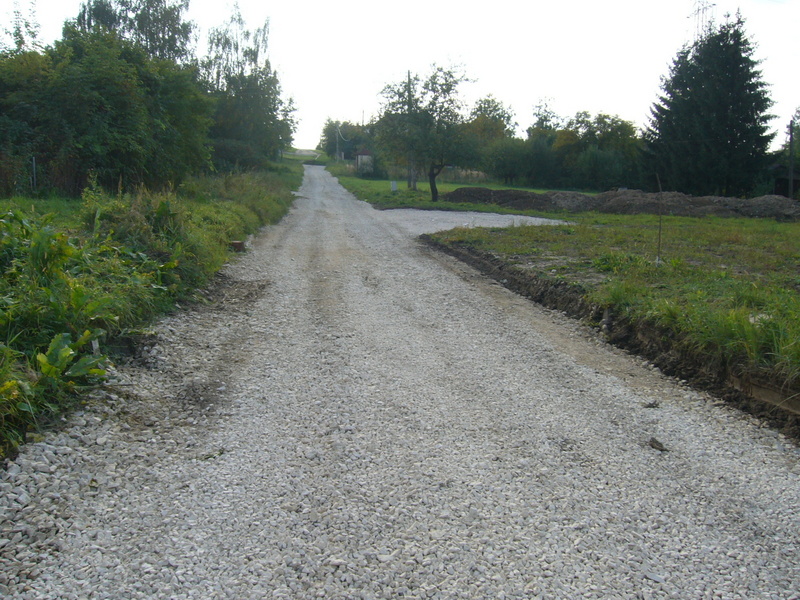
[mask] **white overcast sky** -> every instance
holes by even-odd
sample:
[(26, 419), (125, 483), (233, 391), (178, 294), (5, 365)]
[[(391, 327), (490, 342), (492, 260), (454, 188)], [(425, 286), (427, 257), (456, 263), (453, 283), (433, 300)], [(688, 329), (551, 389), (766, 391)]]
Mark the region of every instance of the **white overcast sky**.
[[(326, 118), (356, 122), (367, 121), (379, 111), (383, 85), (404, 79), (407, 71), (425, 76), (432, 64), (461, 66), (473, 82), (463, 85), (462, 94), (468, 105), (490, 93), (513, 110), (521, 133), (531, 124), (533, 108), (543, 98), (560, 116), (569, 117), (580, 111), (612, 113), (643, 127), (660, 90), (660, 81), (681, 46), (694, 38), (696, 0), (486, 0), (472, 3), (450, 0), (350, 1), (292, 0), (238, 0), (243, 16), (252, 30), (270, 20), (269, 56), (286, 96), (294, 98), (299, 124), (294, 143), (299, 149), (316, 147)], [(790, 118), (800, 103), (800, 35), (800, 0), (716, 0), (708, 14), (720, 23), (726, 14), (741, 12), (774, 103), (772, 129), (778, 132), (775, 143), (783, 143)], [(16, 1), (24, 13), (33, 1), (43, 43), (48, 44), (60, 37), (62, 23), (76, 16), (82, 0), (0, 0), (8, 14)], [(226, 22), (234, 2), (227, 0), (191, 0), (189, 16), (202, 32)]]

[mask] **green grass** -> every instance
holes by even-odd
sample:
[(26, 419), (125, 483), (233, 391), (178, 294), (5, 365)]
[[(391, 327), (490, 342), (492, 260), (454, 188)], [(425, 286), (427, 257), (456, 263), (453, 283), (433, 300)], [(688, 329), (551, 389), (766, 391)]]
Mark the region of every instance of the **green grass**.
[(9, 199), (0, 199), (0, 215), (15, 210), (34, 216), (54, 215), (60, 226), (65, 229), (74, 229), (80, 225), (80, 213), (76, 208), (76, 199), (56, 197), (50, 198), (36, 198), (14, 197)]
[[(371, 180), (343, 174), (337, 176), (340, 183), (358, 198), (365, 201), (382, 210), (411, 208), (425, 210), (440, 210), (489, 212), (501, 214), (521, 214), (541, 216), (542, 212), (509, 209), (495, 205), (447, 202), (441, 199), (442, 195), (463, 187), (468, 187), (464, 184), (452, 183), (436, 184), (440, 194), (440, 200), (436, 202), (431, 202), (430, 187), (427, 182), (418, 182), (417, 190), (408, 189), (405, 181), (397, 181), (397, 192), (392, 192), (390, 180)], [(509, 189), (492, 183), (481, 183), (479, 187), (484, 187), (492, 189)], [(545, 190), (535, 190), (527, 188), (514, 188), (542, 193)], [(332, 169), (332, 173), (336, 173), (337, 169)]]
[(506, 229), (457, 229), (434, 236), (443, 243), (469, 246), (497, 254), (510, 262), (525, 264), (545, 275), (587, 285), (591, 301), (637, 319), (646, 319), (679, 334), (685, 349), (703, 356), (706, 361), (738, 375), (746, 374), (795, 386), (800, 379), (800, 223), (780, 223), (758, 219), (686, 218), (670, 217), (663, 220), (661, 253), (658, 257), (658, 217), (646, 216), (581, 215), (571, 215), (572, 224), (552, 227), (517, 227)]
[(107, 351), (119, 336), (138, 329), (182, 299), (192, 296), (231, 256), (229, 244), (257, 231), (262, 225), (278, 221), (288, 209), (302, 178), (302, 164), (288, 161), (268, 172), (199, 178), (188, 181), (176, 192), (111, 195), (91, 185), (80, 199), (14, 199), (0, 202), (0, 333), (0, 457), (5, 456), (24, 440), (25, 433), (46, 423), (75, 402), (81, 391), (102, 382)]

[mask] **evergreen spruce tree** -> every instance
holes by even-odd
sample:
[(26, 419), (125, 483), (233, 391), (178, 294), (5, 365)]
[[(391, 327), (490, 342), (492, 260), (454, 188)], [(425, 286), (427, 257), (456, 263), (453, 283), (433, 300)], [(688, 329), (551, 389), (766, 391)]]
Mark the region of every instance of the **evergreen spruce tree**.
[(668, 188), (698, 195), (744, 195), (755, 187), (766, 165), (768, 147), (774, 134), (768, 133), (768, 123), (772, 117), (765, 112), (773, 105), (754, 57), (754, 47), (745, 34), (743, 19), (739, 14), (719, 27), (710, 27), (701, 39), (679, 51), (662, 86), (663, 94), (652, 108), (650, 125), (645, 135), (654, 163), (653, 167)]

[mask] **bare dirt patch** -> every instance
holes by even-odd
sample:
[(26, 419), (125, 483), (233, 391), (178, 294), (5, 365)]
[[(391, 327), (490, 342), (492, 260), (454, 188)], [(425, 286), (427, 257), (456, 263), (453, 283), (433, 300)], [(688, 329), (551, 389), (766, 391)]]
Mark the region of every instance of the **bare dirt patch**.
[(783, 196), (769, 195), (748, 199), (713, 196), (692, 196), (677, 192), (650, 193), (639, 190), (615, 190), (592, 196), (575, 192), (554, 191), (541, 194), (520, 190), (495, 190), (477, 187), (458, 189), (443, 196), (445, 201), (460, 203), (486, 203), (511, 208), (549, 212), (578, 212), (593, 211), (612, 214), (660, 214), (678, 216), (754, 217), (793, 221), (800, 219), (800, 204)]

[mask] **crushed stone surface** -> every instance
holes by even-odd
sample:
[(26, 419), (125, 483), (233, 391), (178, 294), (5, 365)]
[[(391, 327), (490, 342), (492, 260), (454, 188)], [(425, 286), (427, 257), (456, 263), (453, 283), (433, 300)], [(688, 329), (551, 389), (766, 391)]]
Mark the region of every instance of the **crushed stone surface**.
[(405, 211), (378, 212), (350, 195), (321, 167), (306, 167), (306, 177), (290, 215), (251, 241), (249, 251), (226, 268), (209, 302), (160, 320), (137, 358), (117, 367), (114, 384), (38, 442), (27, 444), (0, 474), (0, 597), (18, 599), (532, 599), (788, 599), (800, 597), (800, 453), (790, 441), (756, 420), (658, 373), (644, 362), (608, 346), (581, 325), (520, 298), (462, 264), (420, 245), (417, 234), (462, 225), (508, 225), (510, 217)]

